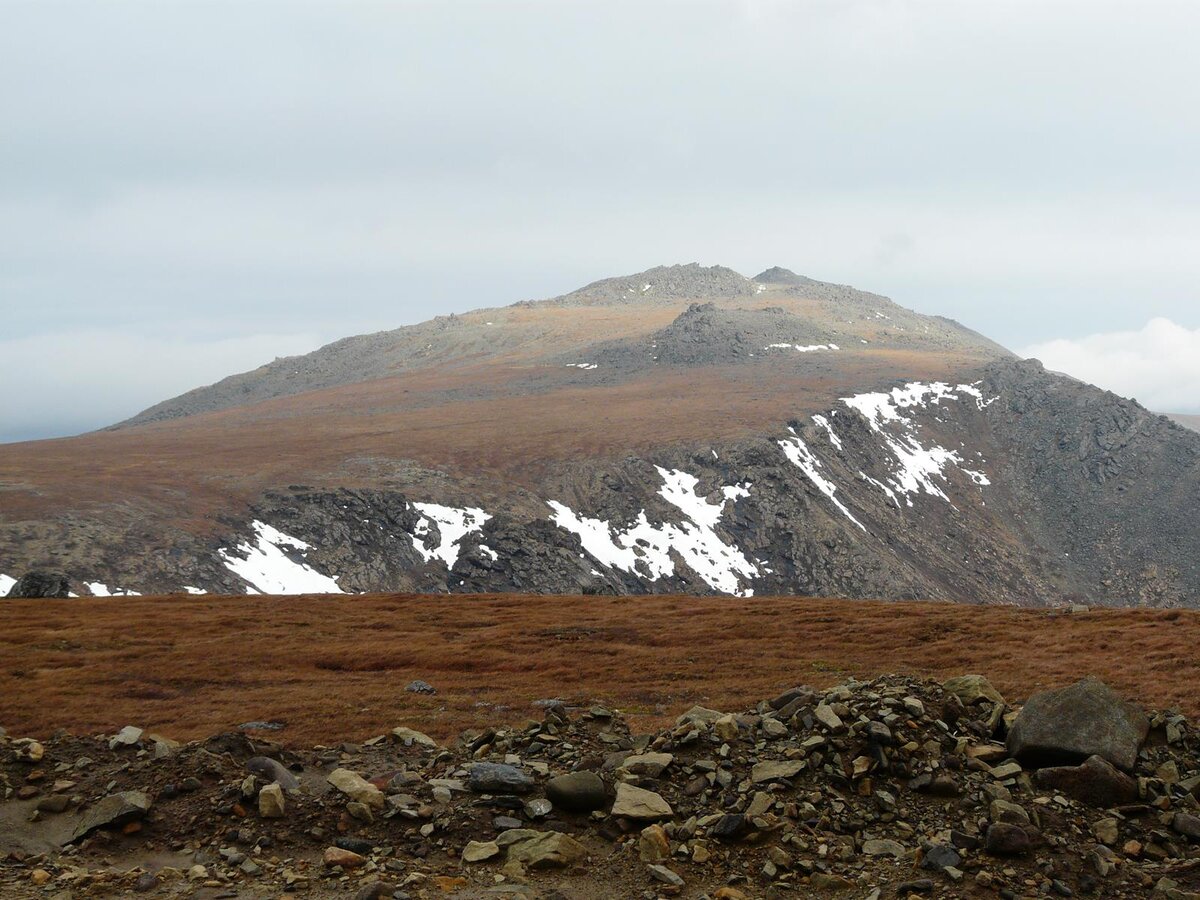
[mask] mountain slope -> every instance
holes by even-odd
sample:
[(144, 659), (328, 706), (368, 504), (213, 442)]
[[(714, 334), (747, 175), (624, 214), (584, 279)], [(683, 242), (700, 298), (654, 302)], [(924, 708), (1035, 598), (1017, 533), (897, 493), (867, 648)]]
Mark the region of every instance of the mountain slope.
[(1200, 493), (1200, 437), (1119, 398), (1024, 362), (955, 322), (913, 313), (879, 296), (771, 269), (751, 280), (729, 270), (689, 264), (601, 281), (561, 297), (443, 318), (390, 332), (351, 338), (166, 401), (111, 430), (66, 440), (0, 447), (0, 571), (11, 576), (39, 566), (64, 570), (84, 592), (202, 590), (216, 592), (369, 591), (812, 594), (1048, 604), (1075, 597), (1108, 604), (1186, 605), (1200, 595), (1195, 554), (1200, 528), (1189, 513)]

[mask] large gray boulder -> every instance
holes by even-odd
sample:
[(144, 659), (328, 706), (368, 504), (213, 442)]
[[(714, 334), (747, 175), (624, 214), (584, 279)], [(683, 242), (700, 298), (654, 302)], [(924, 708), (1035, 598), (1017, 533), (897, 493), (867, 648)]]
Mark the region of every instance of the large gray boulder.
[(47, 598), (68, 598), (70, 591), (69, 579), (64, 574), (34, 571), (21, 576), (13, 585), (6, 596), (13, 599), (22, 598), (34, 599)]
[(1149, 731), (1149, 719), (1139, 707), (1124, 700), (1105, 684), (1088, 677), (1066, 688), (1042, 692), (1030, 698), (1011, 727), (1007, 742), (1008, 753), (1025, 765), (1035, 767), (1080, 764), (1092, 756), (1098, 756), (1127, 771), (1134, 767), (1138, 752)]

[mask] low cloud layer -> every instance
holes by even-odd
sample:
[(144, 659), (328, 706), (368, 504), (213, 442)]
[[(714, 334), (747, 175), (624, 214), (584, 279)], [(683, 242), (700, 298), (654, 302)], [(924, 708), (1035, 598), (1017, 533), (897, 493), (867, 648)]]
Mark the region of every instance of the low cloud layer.
[(293, 334), (260, 334), (240, 338), (188, 339), (97, 330), (59, 333), (0, 341), (0, 383), (6, 386), (0, 394), (0, 442), (64, 435), (97, 428), (122, 420), (159, 401), (234, 373), (253, 368), (278, 355), (293, 355), (313, 350), (319, 343), (314, 336)]
[(1144, 406), (1159, 412), (1200, 413), (1200, 328), (1189, 329), (1165, 318), (1153, 318), (1140, 330), (1103, 333), (1076, 339), (1060, 339), (1033, 345), (1022, 351), (1024, 355), (1040, 359), (1047, 368), (1062, 372), (1140, 401)]

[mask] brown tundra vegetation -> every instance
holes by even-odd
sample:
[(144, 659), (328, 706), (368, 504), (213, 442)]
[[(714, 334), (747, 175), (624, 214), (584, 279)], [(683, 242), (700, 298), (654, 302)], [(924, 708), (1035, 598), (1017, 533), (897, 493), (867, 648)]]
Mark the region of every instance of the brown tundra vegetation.
[[(60, 727), (79, 733), (112, 732), (129, 723), (179, 739), (198, 739), (252, 720), (286, 723), (274, 737), (288, 745), (363, 739), (403, 724), (444, 739), (467, 727), (521, 721), (541, 714), (531, 703), (544, 698), (599, 702), (625, 711), (640, 728), (658, 727), (692, 704), (737, 710), (800, 683), (822, 688), (847, 679), (897, 673), (936, 678), (982, 672), (1008, 697), (1021, 701), (1035, 691), (1092, 674), (1142, 702), (1200, 717), (1200, 612), (1172, 610), (1096, 610), (1077, 612), (923, 603), (754, 598), (375, 595), (349, 598), (293, 597), (192, 597), (0, 601), (0, 723), (12, 736), (47, 736)], [(437, 688), (435, 696), (406, 692), (405, 685), (418, 678)]]

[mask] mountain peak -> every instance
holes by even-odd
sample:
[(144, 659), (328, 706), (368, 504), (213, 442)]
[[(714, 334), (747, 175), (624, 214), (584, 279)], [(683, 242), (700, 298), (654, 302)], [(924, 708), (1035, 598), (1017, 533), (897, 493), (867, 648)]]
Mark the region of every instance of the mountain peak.
[(720, 265), (706, 266), (693, 263), (659, 266), (631, 275), (602, 279), (550, 301), (562, 305), (582, 305), (632, 302), (640, 300), (682, 299), (699, 300), (753, 295), (755, 291), (754, 283), (745, 276), (729, 268)]
[(794, 285), (813, 284), (813, 279), (795, 273), (788, 269), (777, 266), (773, 266), (754, 276), (753, 281), (763, 284), (775, 284)]

